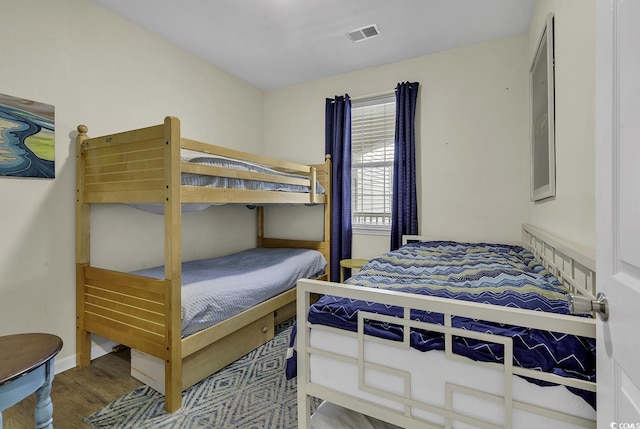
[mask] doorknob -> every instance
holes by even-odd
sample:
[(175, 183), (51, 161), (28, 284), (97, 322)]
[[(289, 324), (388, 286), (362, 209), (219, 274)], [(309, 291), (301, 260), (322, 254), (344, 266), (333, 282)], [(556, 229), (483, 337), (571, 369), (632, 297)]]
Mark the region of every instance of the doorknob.
[(597, 312), (603, 322), (608, 320), (609, 316), (609, 308), (607, 299), (604, 293), (598, 293), (595, 300), (589, 298), (582, 295), (569, 294), (569, 306), (571, 314), (585, 314), (590, 313), (593, 311)]

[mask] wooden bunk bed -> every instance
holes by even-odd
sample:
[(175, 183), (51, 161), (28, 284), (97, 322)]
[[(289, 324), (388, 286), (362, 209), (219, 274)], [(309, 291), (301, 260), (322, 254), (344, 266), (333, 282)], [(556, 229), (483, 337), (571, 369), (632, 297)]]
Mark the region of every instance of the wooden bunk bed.
[[(184, 203), (257, 205), (257, 246), (269, 248), (280, 247), (314, 249), (322, 253), (329, 263), (330, 161), (328, 155), (321, 165), (305, 165), (264, 157), (183, 138), (178, 118), (166, 117), (163, 124), (92, 138), (88, 137), (86, 125), (77, 126), (76, 253), (77, 363), (81, 368), (90, 364), (91, 333), (96, 334), (164, 361), (164, 389), (167, 411), (172, 412), (180, 408), (182, 391), (272, 338), (275, 325), (295, 314), (295, 287), (213, 326), (186, 337), (181, 338), (181, 208)], [(91, 266), (90, 253), (90, 205), (103, 203), (148, 204), (161, 205), (164, 215), (164, 278), (160, 280)], [(264, 206), (270, 204), (324, 204), (324, 233), (321, 241), (266, 238), (264, 232)], [(184, 185), (183, 178), (185, 174), (262, 182), (266, 184), (282, 183), (305, 186), (309, 191), (291, 192)], [(224, 167), (198, 164), (186, 161), (183, 155), (185, 151), (203, 156), (223, 157), (270, 168), (274, 173), (241, 171)]]
[[(514, 290), (519, 281), (526, 285), (527, 301), (533, 284), (545, 285), (545, 298), (552, 291), (559, 313), (507, 307), (445, 297), (394, 290), (404, 284), (414, 284), (419, 277), (426, 278), (435, 291), (448, 283), (447, 265), (442, 265), (432, 246), (449, 246), (424, 242), (374, 259), (345, 285), (303, 279), (298, 282), (297, 342), (298, 420), (300, 428), (341, 428), (343, 422), (374, 418), (375, 427), (434, 428), (469, 427), (494, 428), (580, 427), (595, 428), (595, 319), (566, 314), (571, 308), (562, 296), (567, 292), (596, 299), (595, 264), (593, 256), (531, 225), (523, 225), (522, 253), (514, 254), (511, 248), (505, 269), (491, 266), (489, 257), (476, 264), (466, 253), (463, 260), (451, 256), (451, 272), (456, 279), (455, 296), (461, 296), (457, 290), (478, 279), (485, 286), (485, 276), (496, 276), (496, 286)], [(312, 395), (325, 401), (310, 419), (310, 399)], [(486, 352), (492, 344), (497, 346), (502, 360), (492, 361)], [(349, 329), (331, 321), (330, 311), (351, 323)], [(549, 273), (562, 283), (546, 290)], [(439, 343), (416, 351), (416, 341), (423, 346), (425, 340)], [(310, 296), (322, 293), (323, 298), (312, 306)], [(466, 351), (485, 351), (485, 357), (472, 356)], [(497, 296), (498, 289), (484, 288), (486, 293)], [(519, 257), (526, 254), (527, 262), (520, 268)], [(384, 283), (386, 266), (390, 267), (387, 287)], [(453, 243), (453, 253), (465, 246)], [(567, 356), (553, 354), (562, 347)], [(559, 346), (567, 338), (572, 346)], [(397, 333), (386, 337), (386, 329)], [(467, 268), (459, 275), (461, 263)], [(583, 366), (584, 372), (576, 371), (576, 366)], [(570, 371), (560, 366), (574, 365)], [(529, 361), (522, 365), (524, 355)], [(471, 245), (472, 253), (479, 249)]]

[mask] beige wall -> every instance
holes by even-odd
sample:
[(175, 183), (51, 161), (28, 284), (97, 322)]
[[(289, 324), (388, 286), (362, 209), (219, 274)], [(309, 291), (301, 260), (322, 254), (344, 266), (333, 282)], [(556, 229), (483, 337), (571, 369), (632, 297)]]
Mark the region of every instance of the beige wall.
[[(187, 137), (302, 162), (320, 163), (324, 154), (324, 98), (346, 93), (358, 97), (392, 90), (398, 81), (421, 82), (418, 140), (421, 233), (461, 239), (519, 240), (520, 224), (526, 220), (591, 247), (593, 243), (593, 210), (593, 0), (538, 1), (530, 33), (275, 90), (264, 93), (114, 15), (89, 0), (5, 0), (0, 15), (0, 33), (4, 40), (0, 73), (0, 93), (53, 104), (56, 112), (56, 176), (55, 180), (0, 178), (2, 240), (0, 244), (0, 335), (31, 331), (51, 332), (61, 336), (66, 344), (57, 361), (57, 371), (75, 364), (75, 257), (74, 253), (75, 129), (80, 122), (89, 126), (90, 136), (160, 123), (167, 114), (180, 117)], [(548, 9), (556, 12), (558, 48), (557, 93), (558, 196), (550, 202), (529, 204), (528, 65), (540, 24)], [(162, 218), (115, 204), (93, 209), (92, 253), (94, 264), (125, 270), (162, 263)], [(212, 256), (251, 246), (254, 242), (254, 213), (241, 207), (219, 207), (186, 216), (184, 258)], [(388, 237), (355, 236), (354, 256), (369, 257), (388, 249)], [(307, 221), (287, 218), (287, 224), (267, 225), (293, 236), (310, 227)], [(321, 209), (295, 208), (317, 225), (321, 223)]]
[[(528, 113), (527, 47), (528, 37), (524, 34), (378, 67), (269, 91), (265, 95), (265, 150), (273, 155), (316, 163), (324, 154), (324, 120), (325, 98), (347, 93), (352, 97), (360, 97), (393, 90), (396, 84), (403, 81), (418, 81), (421, 85), (418, 110), (417, 148), (419, 169), (419, 194), (420, 232), (454, 239), (516, 241), (520, 239), (520, 226), (526, 220), (529, 202)], [(367, 258), (388, 250), (389, 237), (355, 235), (353, 256)]]
[(531, 59), (535, 51), (547, 14), (553, 11), (555, 18), (555, 45), (556, 67), (555, 71), (556, 179), (556, 197), (537, 203), (530, 203), (529, 222), (552, 232), (589, 250), (595, 249), (595, 142), (594, 131), (595, 37), (595, 2), (591, 0), (537, 0), (529, 32), (528, 58)]
[[(0, 335), (30, 331), (51, 332), (63, 337), (64, 347), (57, 360), (57, 371), (75, 365), (75, 247), (74, 236), (75, 150), (73, 143), (78, 123), (88, 124), (90, 136), (161, 123), (167, 114), (182, 118), (183, 133), (189, 137), (258, 153), (262, 147), (263, 125), (262, 92), (114, 15), (90, 0), (3, 0), (0, 16), (0, 32), (3, 41), (0, 74), (0, 93), (55, 105), (56, 178), (52, 180), (0, 177), (0, 224), (2, 228), (0, 244)], [(128, 270), (162, 263), (162, 218), (123, 206), (105, 206), (94, 210), (92, 234), (95, 245), (92, 249), (95, 264)], [(223, 207), (189, 215), (184, 229), (186, 257), (213, 255), (254, 245), (255, 214), (243, 207)]]

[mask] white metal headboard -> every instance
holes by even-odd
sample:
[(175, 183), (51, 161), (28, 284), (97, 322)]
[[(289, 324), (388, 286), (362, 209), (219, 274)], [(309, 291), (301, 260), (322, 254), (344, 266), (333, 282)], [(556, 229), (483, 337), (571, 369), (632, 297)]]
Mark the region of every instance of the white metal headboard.
[(597, 291), (596, 286), (595, 259), (591, 252), (581, 249), (531, 225), (524, 224), (522, 230), (523, 247), (532, 252), (541, 263), (548, 270), (573, 293), (578, 293), (595, 300)]

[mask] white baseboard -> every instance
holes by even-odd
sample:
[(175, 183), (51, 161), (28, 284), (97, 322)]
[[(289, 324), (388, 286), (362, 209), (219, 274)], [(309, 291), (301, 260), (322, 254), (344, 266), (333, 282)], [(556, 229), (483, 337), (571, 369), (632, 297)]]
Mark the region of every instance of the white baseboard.
[[(113, 348), (119, 344), (113, 341), (108, 341), (101, 344), (97, 344), (92, 342), (91, 353), (91, 360), (92, 360), (111, 352)], [(55, 374), (57, 374), (76, 367), (76, 356), (72, 355), (61, 359), (56, 358), (54, 364)]]

